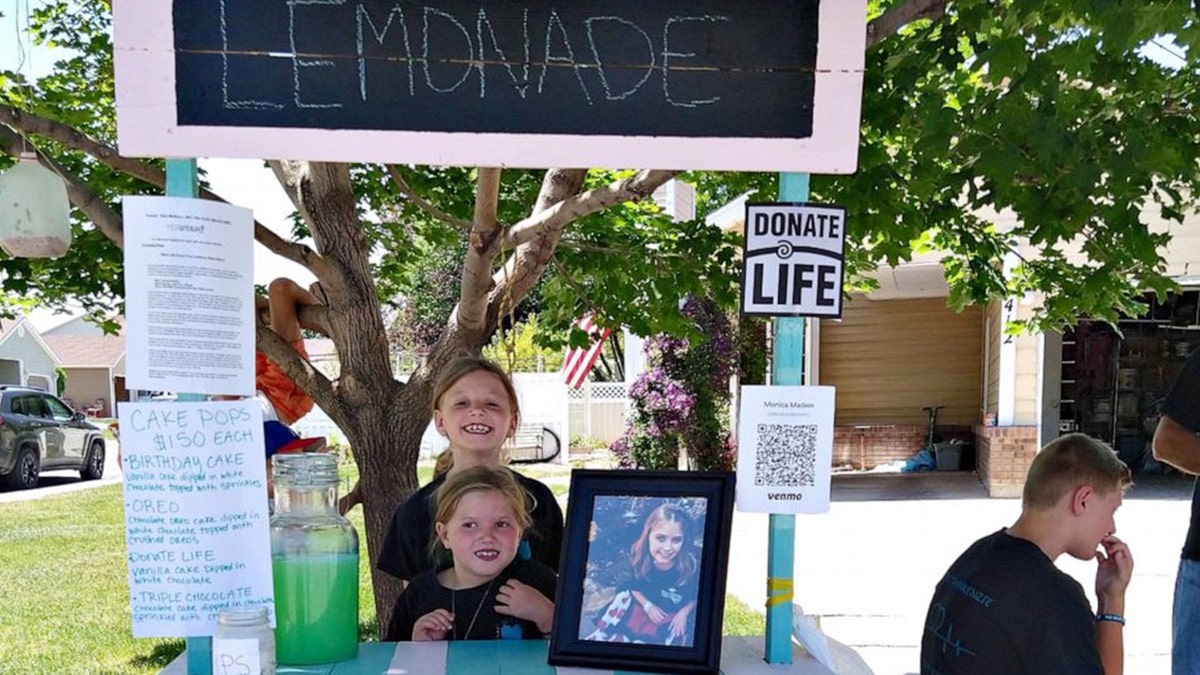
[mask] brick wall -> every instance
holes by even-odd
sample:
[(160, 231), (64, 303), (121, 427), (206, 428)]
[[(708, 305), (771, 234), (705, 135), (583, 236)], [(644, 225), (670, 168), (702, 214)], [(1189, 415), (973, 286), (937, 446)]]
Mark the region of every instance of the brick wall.
[(979, 477), (991, 497), (1021, 497), (1026, 473), (1039, 447), (1037, 426), (1012, 426), (1008, 427), (975, 427), (976, 466)]
[[(876, 466), (910, 458), (927, 444), (928, 425), (873, 425), (861, 427), (841, 425), (835, 426), (832, 457), (833, 466), (849, 465), (860, 470), (868, 470)], [(939, 426), (936, 432), (943, 442), (958, 438), (971, 442), (971, 427)], [(964, 465), (964, 469), (971, 469), (969, 465)]]

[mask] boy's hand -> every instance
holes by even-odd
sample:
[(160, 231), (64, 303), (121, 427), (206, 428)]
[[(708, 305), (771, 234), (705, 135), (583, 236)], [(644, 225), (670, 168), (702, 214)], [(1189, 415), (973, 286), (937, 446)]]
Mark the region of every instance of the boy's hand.
[(1096, 579), (1096, 592), (1098, 600), (1102, 603), (1117, 601), (1123, 606), (1119, 610), (1110, 604), (1104, 606), (1104, 610), (1119, 613), (1123, 610), (1124, 593), (1131, 579), (1134, 563), (1131, 553), (1127, 545), (1115, 536), (1109, 535), (1100, 541), (1104, 551), (1097, 551), (1096, 558), (1098, 565)]
[(540, 592), (534, 588), (514, 579), (509, 579), (499, 590), (496, 597), (498, 603), (494, 610), (499, 613), (534, 622), (542, 633), (550, 633), (553, 621), (554, 604)]
[(436, 641), (445, 639), (447, 633), (453, 629), (454, 615), (446, 609), (436, 609), (420, 617), (414, 624), (412, 637), (412, 641)]

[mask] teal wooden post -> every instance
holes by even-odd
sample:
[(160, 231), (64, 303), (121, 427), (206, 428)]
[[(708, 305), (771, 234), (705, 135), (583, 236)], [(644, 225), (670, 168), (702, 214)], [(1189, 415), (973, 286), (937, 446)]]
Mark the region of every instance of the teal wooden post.
[[(198, 176), (196, 159), (168, 159), (166, 163), (166, 196), (196, 198), (198, 194)], [(186, 637), (187, 675), (212, 675), (211, 637), (207, 636)], [(205, 400), (201, 394), (179, 394), (178, 401), (189, 401)]]
[(167, 159), (166, 164), (166, 195), (176, 197), (187, 197), (194, 198), (198, 197), (198, 179), (197, 160), (193, 159)]
[[(773, 664), (792, 664), (792, 612), (795, 535), (795, 516), (790, 514), (771, 514), (769, 518), (768, 579), (765, 648), (767, 662)], [(773, 320), (772, 385), (799, 385), (804, 383), (804, 343), (805, 319), (796, 317), (781, 317)], [(809, 195), (809, 173), (780, 173), (779, 200), (785, 202), (807, 202)]]

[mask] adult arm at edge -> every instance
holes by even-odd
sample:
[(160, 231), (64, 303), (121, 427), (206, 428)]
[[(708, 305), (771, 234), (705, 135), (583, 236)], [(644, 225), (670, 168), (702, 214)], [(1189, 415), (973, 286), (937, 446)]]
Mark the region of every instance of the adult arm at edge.
[(1192, 475), (1200, 475), (1200, 436), (1183, 426), (1167, 415), (1163, 415), (1157, 425), (1152, 445), (1154, 457)]

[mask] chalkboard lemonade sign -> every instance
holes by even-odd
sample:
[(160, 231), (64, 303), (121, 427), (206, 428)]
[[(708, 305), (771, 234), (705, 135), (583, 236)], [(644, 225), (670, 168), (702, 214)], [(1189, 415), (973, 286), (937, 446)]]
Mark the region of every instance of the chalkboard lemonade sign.
[(547, 0), (353, 0), (303, 3), (274, 0), (128, 0), (115, 6), (119, 138), (123, 154), (288, 158), (302, 145), (311, 159), (532, 166), (669, 166), (673, 168), (846, 171), (854, 169), (863, 64), (865, 0), (622, 0), (558, 3)]

